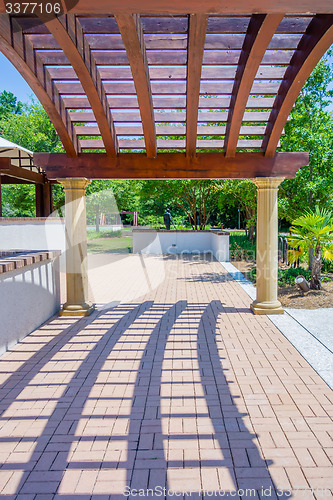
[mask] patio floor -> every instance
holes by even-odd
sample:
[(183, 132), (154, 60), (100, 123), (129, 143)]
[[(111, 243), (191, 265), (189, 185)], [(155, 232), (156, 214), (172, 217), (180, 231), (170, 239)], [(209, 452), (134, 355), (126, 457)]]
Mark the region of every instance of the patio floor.
[(1, 358), (0, 477), (0, 498), (35, 499), (89, 499), (124, 498), (123, 492), (131, 497), (176, 498), (175, 491), (185, 498), (209, 498), (214, 495), (236, 498), (331, 498), (333, 488), (333, 392), (272, 323), (268, 317), (252, 315), (249, 309), (250, 299), (217, 262), (210, 262), (198, 257), (186, 259), (128, 256), (123, 259), (108, 255), (109, 267), (103, 256), (96, 256), (90, 272), (90, 289), (100, 306), (90, 317), (77, 320), (70, 318), (56, 318), (25, 338)]

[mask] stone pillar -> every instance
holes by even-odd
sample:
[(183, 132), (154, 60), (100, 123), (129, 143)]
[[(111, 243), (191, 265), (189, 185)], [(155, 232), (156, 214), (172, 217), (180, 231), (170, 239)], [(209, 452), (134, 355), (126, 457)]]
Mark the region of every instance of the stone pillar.
[(284, 178), (257, 178), (253, 181), (257, 187), (257, 261), (256, 259), (257, 273), (256, 289), (257, 295), (256, 299), (251, 305), (251, 310), (256, 314), (281, 314), (284, 312), (280, 303), (277, 298), (278, 290), (277, 280), (278, 276), (278, 187)]
[(87, 249), (86, 222), (86, 211), (85, 188), (91, 182), (85, 178), (57, 179), (65, 187), (65, 218), (66, 240), (66, 278), (67, 300), (62, 309), (59, 315), (66, 316), (85, 316), (90, 314), (94, 309), (93, 304), (88, 301)]

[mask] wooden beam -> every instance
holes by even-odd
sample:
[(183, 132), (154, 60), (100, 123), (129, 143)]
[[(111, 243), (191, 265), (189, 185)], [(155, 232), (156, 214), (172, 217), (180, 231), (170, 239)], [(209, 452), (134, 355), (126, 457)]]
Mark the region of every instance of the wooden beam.
[(0, 217), (2, 217), (2, 189), (1, 174), (0, 177)]
[[(136, 12), (142, 14), (152, 13), (165, 14), (184, 14), (184, 12), (220, 14), (266, 13), (274, 13), (285, 12), (297, 14), (311, 12), (315, 11), (319, 13), (333, 13), (333, 5), (331, 0), (317, 0), (315, 4), (312, 0), (295, 0), (291, 3), (290, 0), (237, 0), (237, 2), (227, 2), (219, 0), (210, 0), (208, 3), (201, 0), (142, 0), (139, 2), (136, 0), (96, 0), (93, 2), (90, 0), (79, 0), (76, 4), (70, 3), (68, 9), (71, 13), (80, 14), (92, 14), (95, 16), (107, 13), (128, 12)], [(5, 13), (6, 10), (5, 3), (0, 3), (0, 13)], [(65, 4), (65, 10), (67, 11), (66, 2)]]
[(48, 217), (52, 212), (52, 187), (51, 183), (47, 181), (43, 184), (36, 184), (35, 187), (36, 214), (36, 217)]
[(147, 157), (154, 158), (157, 153), (155, 125), (153, 104), (147, 57), (142, 27), (139, 15), (125, 14), (120, 14), (115, 16), (123, 41), (132, 73), (139, 106), (145, 140)]
[(45, 179), (44, 175), (24, 168), (12, 165), (7, 169), (0, 169), (3, 174), (11, 178), (26, 181), (29, 183), (31, 182), (37, 184), (45, 184)]
[(1, 172), (5, 172), (9, 171), (11, 165), (11, 161), (10, 158), (6, 157), (0, 157), (0, 170)]
[[(11, 20), (8, 15), (0, 15), (0, 50), (13, 65), (25, 80), (35, 94), (47, 113), (57, 132), (67, 154), (72, 157), (76, 156), (78, 152), (78, 144), (70, 124), (67, 120), (68, 116), (65, 110), (61, 113), (57, 108), (52, 98), (46, 90), (43, 83), (37, 75), (38, 71), (38, 65), (33, 55), (32, 61), (28, 56), (33, 50), (29, 41), (23, 38), (23, 33), (19, 30), (19, 26), (14, 19)], [(22, 51), (17, 49), (18, 45), (22, 46)], [(13, 24), (15, 28), (15, 32), (13, 32)]]
[(199, 103), (201, 74), (208, 17), (206, 14), (191, 14), (189, 17), (188, 44), (187, 73), (186, 108), (186, 152), (188, 156), (194, 156), (196, 153), (197, 127)]
[(78, 158), (72, 159), (61, 153), (34, 153), (34, 162), (36, 166), (42, 166), (46, 172), (48, 179), (52, 179), (68, 177), (85, 177), (93, 179), (195, 179), (252, 178), (261, 176), (268, 177), (280, 177), (293, 178), (297, 170), (301, 167), (308, 164), (308, 153), (304, 152), (288, 153), (278, 153), (272, 158), (265, 157), (262, 153), (240, 153), (232, 158), (226, 158), (223, 153), (199, 153), (194, 157), (187, 157), (185, 153), (159, 153), (156, 158), (149, 158), (143, 154), (120, 153), (115, 159), (101, 153), (81, 153)]
[[(102, 84), (98, 80), (93, 78), (92, 66), (90, 62), (92, 56), (88, 48), (88, 63), (85, 57), (84, 37), (81, 37), (81, 43), (76, 39), (77, 34), (80, 30), (76, 19), (70, 16), (59, 18), (55, 18), (46, 22), (45, 24), (63, 51), (74, 70), (81, 83), (89, 102), (102, 136), (107, 154), (114, 156), (117, 154), (117, 142), (110, 110)], [(70, 30), (68, 24), (70, 21), (74, 24)], [(100, 85), (98, 89), (98, 82)]]
[(261, 14), (256, 14), (251, 18), (245, 38), (236, 73), (230, 104), (228, 118), (226, 126), (225, 147), (226, 156), (229, 157), (235, 156), (239, 134), (244, 114), (253, 83), (261, 62), (268, 46), (276, 30), (283, 18), (283, 14), (273, 14), (269, 15)]
[(328, 15), (316, 15), (310, 23), (295, 52), (286, 71), (285, 76), (281, 84), (273, 106), (267, 126), (263, 143), (262, 148), (266, 156), (273, 156), (283, 129), (294, 104), (303, 86), (318, 62), (325, 53), (330, 47), (333, 42), (333, 14)]

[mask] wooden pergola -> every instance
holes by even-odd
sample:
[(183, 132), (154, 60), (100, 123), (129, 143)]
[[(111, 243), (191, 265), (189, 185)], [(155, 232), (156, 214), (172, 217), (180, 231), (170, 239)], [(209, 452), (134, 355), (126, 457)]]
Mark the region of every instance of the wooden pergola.
[(34, 184), (36, 196), (36, 217), (44, 217), (49, 215), (52, 211), (52, 193), (51, 182), (47, 180), (45, 173), (38, 167), (34, 166), (33, 159), (33, 153), (25, 148), (0, 137), (0, 217), (2, 217), (2, 203), (1, 186), (8, 184)]
[[(0, 48), (27, 81), (46, 110), (62, 142), (65, 153), (38, 153), (34, 155), (34, 164), (44, 169), (49, 179), (64, 179), (68, 201), (72, 201), (70, 182), (75, 182), (77, 193), (79, 179), (110, 178), (114, 179), (203, 178), (258, 178), (258, 218), (270, 209), (277, 220), (276, 199), (277, 188), (282, 179), (294, 177), (297, 170), (308, 162), (308, 154), (303, 152), (278, 153), (280, 136), (297, 97), (312, 70), (333, 42), (333, 3), (329, 0), (294, 0), (239, 0), (234, 2), (186, 0), (122, 0), (79, 0), (74, 6), (57, 17), (26, 13), (4, 14), (4, 5), (0, 5)], [(268, 237), (271, 225), (263, 228), (263, 245), (273, 249), (265, 265), (270, 266), (275, 246)], [(271, 302), (271, 312), (280, 310), (276, 300), (264, 293), (259, 302)], [(272, 225), (272, 217), (267, 216), (264, 224)], [(271, 194), (267, 199), (260, 196), (260, 191)], [(277, 231), (274, 224), (272, 236), (273, 241)]]

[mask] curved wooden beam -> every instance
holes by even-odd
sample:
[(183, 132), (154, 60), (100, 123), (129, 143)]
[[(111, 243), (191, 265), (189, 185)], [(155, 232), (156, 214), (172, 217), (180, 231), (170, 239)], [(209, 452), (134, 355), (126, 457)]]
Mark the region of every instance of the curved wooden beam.
[(130, 14), (120, 14), (115, 16), (122, 38), (124, 44), (131, 69), (137, 95), (146, 147), (147, 156), (153, 158), (157, 156), (157, 150), (155, 122), (151, 86), (146, 52), (142, 27), (139, 16)]
[(227, 157), (233, 157), (236, 153), (238, 139), (244, 114), (252, 86), (260, 64), (268, 46), (276, 30), (285, 15), (281, 14), (255, 14), (251, 18), (243, 45), (236, 73), (230, 104), (226, 129), (224, 148)]
[(187, 80), (186, 103), (186, 154), (190, 157), (196, 155), (197, 129), (198, 114), (200, 91), (200, 84), (205, 41), (207, 28), (208, 16), (203, 14), (191, 14), (189, 17), (188, 42)]
[[(85, 57), (84, 36), (78, 41), (77, 33), (79, 32), (76, 19), (71, 15), (52, 19), (46, 22), (45, 24), (63, 51), (79, 79), (87, 97), (93, 112), (101, 134), (105, 147), (106, 153), (112, 156), (116, 156), (118, 149), (116, 135), (110, 110), (101, 80), (97, 78), (93, 79), (93, 73), (88, 56), (88, 63)], [(71, 30), (68, 25), (71, 21), (73, 25)]]
[(297, 48), (291, 60), (279, 89), (268, 121), (262, 146), (266, 156), (274, 156), (281, 135), (286, 122), (294, 104), (303, 86), (320, 59), (330, 47), (333, 42), (333, 14), (329, 15), (316, 15), (310, 23)]
[(45, 73), (38, 67), (38, 63), (33, 65), (34, 57), (28, 57), (34, 54), (33, 48), (28, 39), (23, 40), (24, 35), (16, 22), (14, 33), (12, 24), (16, 20), (10, 20), (9, 16), (2, 15), (0, 22), (0, 49), (7, 58), (19, 72), (28, 84), (44, 108), (54, 126), (66, 152), (69, 157), (76, 157), (79, 151), (77, 138), (67, 112), (59, 104), (58, 107), (47, 91), (37, 75)]

